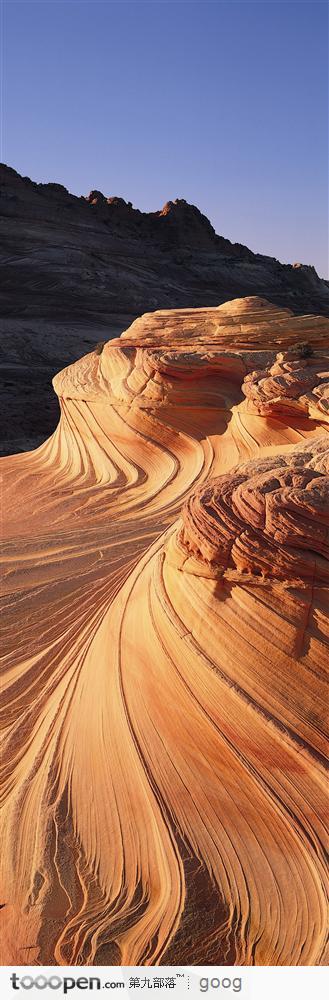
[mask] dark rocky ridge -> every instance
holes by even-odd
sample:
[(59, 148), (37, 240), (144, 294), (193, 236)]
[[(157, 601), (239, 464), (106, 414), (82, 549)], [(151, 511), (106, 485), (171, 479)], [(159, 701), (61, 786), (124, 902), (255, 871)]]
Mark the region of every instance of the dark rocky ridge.
[(140, 313), (158, 308), (216, 305), (235, 297), (259, 294), (279, 305), (287, 306), (297, 313), (329, 314), (329, 283), (319, 278), (314, 268), (303, 265), (285, 265), (273, 258), (257, 254), (216, 234), (208, 219), (195, 207), (182, 200), (170, 201), (159, 212), (143, 213), (121, 198), (107, 198), (100, 192), (93, 190), (87, 198), (74, 196), (58, 183), (37, 184), (4, 165), (0, 165), (1, 291), (1, 359), (5, 366), (5, 391), (3, 396), (5, 452), (34, 446), (55, 428), (58, 412), (51, 385), (54, 372), (93, 348), (97, 342), (118, 334)]

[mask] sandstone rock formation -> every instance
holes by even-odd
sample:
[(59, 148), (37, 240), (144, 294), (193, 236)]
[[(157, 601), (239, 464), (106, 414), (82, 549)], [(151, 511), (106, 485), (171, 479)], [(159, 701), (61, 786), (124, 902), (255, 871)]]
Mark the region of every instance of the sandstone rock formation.
[[(287, 455), (277, 455), (241, 465), (225, 476), (213, 480), (190, 497), (183, 509), (183, 524), (179, 539), (184, 556), (181, 568), (192, 567), (190, 556), (197, 560), (199, 571), (211, 569), (215, 579), (241, 580), (244, 573), (268, 580), (281, 580), (299, 585), (301, 581), (328, 583), (329, 477), (323, 473), (323, 461), (329, 473), (329, 441), (321, 437), (312, 448), (305, 446)], [(318, 456), (320, 461), (320, 471), (316, 470)]]
[(329, 420), (329, 382), (328, 359), (313, 355), (312, 349), (308, 358), (296, 358), (297, 350), (277, 354), (276, 362), (266, 370), (253, 372), (246, 375), (242, 388), (243, 392), (252, 405), (248, 408), (263, 415), (269, 415), (283, 411), (306, 413), (313, 417), (325, 420)]
[[(3, 458), (6, 513), (4, 526), (3, 603), (5, 673), (3, 681), (3, 903), (0, 932), (3, 962), (39, 964), (177, 964), (311, 965), (325, 962), (325, 674), (328, 656), (328, 422), (321, 406), (263, 410), (257, 399), (281, 365), (280, 389), (291, 375), (298, 390), (323, 388), (329, 325), (323, 318), (296, 317), (254, 297), (210, 309), (162, 311), (138, 320), (122, 335), (63, 370), (53, 381), (61, 406), (61, 422), (52, 437), (34, 452)], [(313, 351), (309, 365), (286, 369), (293, 348), (305, 338)], [(242, 383), (256, 393), (256, 403), (243, 398)]]
[[(329, 287), (309, 265), (289, 266), (218, 236), (209, 222), (196, 207), (181, 199), (169, 202), (158, 212), (142, 213), (120, 198), (108, 198), (94, 189), (87, 198), (73, 196), (60, 184), (37, 184), (2, 164), (0, 168), (0, 223), (2, 254), (0, 260), (1, 291), (0, 308), (2, 331), (1, 341), (3, 374), (2, 407), (5, 448), (10, 453), (41, 443), (40, 423), (45, 437), (54, 430), (58, 419), (58, 409), (51, 390), (52, 372), (93, 349), (99, 340), (107, 340), (126, 329), (133, 318), (146, 310), (180, 307), (215, 306), (237, 296), (262, 295), (284, 308), (288, 306), (296, 313), (329, 314)], [(39, 411), (36, 416), (34, 401), (37, 394)]]

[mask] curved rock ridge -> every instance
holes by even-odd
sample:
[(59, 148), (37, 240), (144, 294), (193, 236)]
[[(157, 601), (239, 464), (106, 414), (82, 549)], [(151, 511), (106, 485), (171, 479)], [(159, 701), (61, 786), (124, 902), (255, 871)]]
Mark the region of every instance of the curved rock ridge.
[[(326, 690), (329, 638), (328, 519), (329, 451), (327, 435), (289, 452), (252, 462), (198, 490), (184, 506), (183, 521), (165, 544), (165, 553), (154, 558), (149, 586), (149, 627), (151, 631), (146, 660), (152, 675), (152, 655), (162, 658), (168, 689), (176, 677), (172, 724), (179, 730), (184, 751), (176, 773), (171, 768), (167, 776), (167, 796), (182, 828), (191, 832), (225, 899), (231, 900), (227, 926), (219, 928), (228, 949), (235, 941), (235, 960), (248, 964), (308, 964), (312, 953), (315, 963), (325, 961), (326, 931), (321, 923), (327, 902), (328, 877), (326, 872), (327, 814), (324, 770), (327, 747), (327, 709), (322, 701)], [(159, 738), (173, 753), (168, 730), (157, 716), (155, 721)], [(183, 783), (190, 789), (193, 774), (194, 801), (190, 802)]]
[[(241, 386), (243, 375), (253, 367), (256, 351), (260, 360), (268, 360), (269, 352), (265, 350), (268, 338), (272, 349), (279, 343), (288, 345), (297, 342), (301, 335), (308, 333), (311, 344), (329, 347), (329, 321), (321, 317), (294, 317), (289, 310), (281, 310), (259, 297), (237, 299), (215, 309), (173, 310), (144, 315), (118, 338), (105, 344), (100, 354), (93, 352), (62, 371), (52, 381), (59, 398), (86, 399), (106, 398), (110, 402), (121, 401), (143, 407), (154, 407), (170, 401), (185, 404), (195, 405), (197, 392), (199, 406), (220, 405), (216, 377), (226, 378)], [(316, 390), (317, 370), (322, 361), (312, 357), (311, 361), (290, 362), (301, 370), (308, 367), (308, 382), (305, 376), (305, 386), (315, 388), (314, 399), (321, 412), (325, 412), (326, 402), (325, 371)], [(243, 391), (250, 396), (257, 381), (257, 372), (245, 377)], [(273, 374), (278, 370), (273, 365)]]
[(179, 536), (179, 543), (187, 559), (187, 568), (183, 560), (181, 567), (193, 572), (193, 557), (214, 571), (216, 576), (238, 579), (243, 574), (298, 583), (303, 581), (329, 584), (329, 458), (328, 437), (317, 439), (315, 454), (309, 446), (285, 454), (273, 456), (242, 465), (227, 475), (211, 481), (191, 496), (183, 508), (183, 524)]
[(200, 409), (212, 407), (218, 410), (224, 405), (220, 394), (232, 392), (232, 382), (239, 389), (246, 370), (246, 363), (238, 354), (191, 349), (181, 350), (170, 348), (148, 348), (119, 346), (119, 340), (114, 346), (111, 341), (105, 346), (100, 357), (93, 352), (61, 372), (53, 379), (53, 386), (60, 399), (102, 400), (108, 403), (123, 403), (150, 410), (166, 404), (189, 407), (196, 406)]
[(211, 344), (231, 349), (262, 350), (286, 347), (306, 341), (314, 348), (328, 347), (329, 329), (329, 320), (321, 316), (294, 316), (290, 309), (282, 309), (258, 295), (235, 299), (213, 308), (162, 310), (146, 314), (134, 321), (127, 331), (121, 334), (120, 340), (133, 344), (137, 342), (145, 346), (158, 345), (162, 342), (193, 345)]
[(277, 354), (275, 363), (266, 369), (249, 373), (245, 377), (242, 387), (242, 391), (252, 405), (253, 411), (263, 415), (270, 415), (283, 410), (287, 410), (308, 414), (311, 418), (320, 419), (325, 421), (329, 419), (329, 357), (313, 356), (298, 359), (295, 352), (290, 351)]
[[(325, 674), (328, 656), (327, 517), (325, 494), (328, 478), (327, 428), (317, 408), (313, 419), (305, 412), (282, 411), (269, 416), (249, 411), (240, 387), (248, 371), (266, 370), (276, 361), (268, 327), (255, 348), (255, 313), (266, 313), (268, 305), (253, 299), (238, 305), (253, 346), (227, 348), (206, 310), (187, 316), (172, 311), (162, 328), (157, 314), (141, 321), (148, 343), (118, 337), (65, 369), (53, 379), (61, 407), (60, 423), (51, 438), (35, 451), (2, 460), (4, 496), (2, 602), (4, 673), (2, 687), (3, 877), (0, 939), (3, 963), (36, 965), (237, 964), (310, 965), (324, 963), (325, 902), (324, 837)], [(280, 338), (289, 342), (290, 316), (280, 326)], [(316, 317), (306, 339), (319, 336)]]

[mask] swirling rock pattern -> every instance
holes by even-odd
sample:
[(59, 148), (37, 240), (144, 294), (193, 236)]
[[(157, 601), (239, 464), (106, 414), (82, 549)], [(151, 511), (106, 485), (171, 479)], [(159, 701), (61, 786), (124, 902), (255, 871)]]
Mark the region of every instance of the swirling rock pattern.
[[(156, 314), (136, 323), (124, 335), (64, 370), (53, 380), (61, 405), (61, 421), (55, 434), (35, 452), (2, 460), (6, 509), (3, 554), (3, 906), (0, 912), (2, 960), (10, 964), (150, 964), (162, 961), (177, 963), (314, 964), (325, 962), (325, 673), (328, 650), (328, 437), (319, 410), (264, 414), (249, 410), (240, 388), (249, 372), (266, 371), (275, 363), (275, 352), (296, 342), (290, 314), (276, 315), (263, 299), (228, 304), (223, 325), (216, 309)], [(326, 328), (306, 316), (307, 338), (324, 355)]]
[(324, 357), (314, 356), (304, 359), (296, 359), (296, 352), (292, 351), (278, 354), (275, 363), (266, 370), (252, 372), (246, 375), (241, 389), (256, 412), (269, 416), (277, 412), (288, 410), (308, 414), (316, 419), (329, 421), (329, 382), (328, 359)]
[[(328, 582), (329, 562), (328, 532), (329, 524), (329, 476), (317, 471), (312, 452), (299, 451), (288, 456), (277, 456), (240, 466), (237, 470), (205, 486), (188, 500), (183, 511), (182, 545), (189, 552), (212, 566), (220, 577), (231, 571), (297, 582), (301, 580)], [(326, 462), (329, 470), (328, 442), (324, 438), (324, 447), (320, 454), (320, 465)], [(313, 463), (308, 469), (308, 461)]]

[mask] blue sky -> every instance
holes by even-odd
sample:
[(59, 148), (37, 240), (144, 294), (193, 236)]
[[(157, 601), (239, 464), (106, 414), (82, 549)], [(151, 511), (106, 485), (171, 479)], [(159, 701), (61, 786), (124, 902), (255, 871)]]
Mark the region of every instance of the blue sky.
[(327, 212), (328, 208), (328, 97), (326, 71), (328, 56), (327, 4), (316, 0), (263, 0), (259, 2), (164, 0), (106, 2), (73, 0), (3, 0), (3, 33), (2, 160), (36, 181), (58, 181), (79, 195), (97, 187), (107, 195), (119, 195), (143, 210), (157, 210), (169, 198), (183, 197), (200, 207), (220, 234), (285, 261), (312, 263), (324, 277), (328, 268)]

